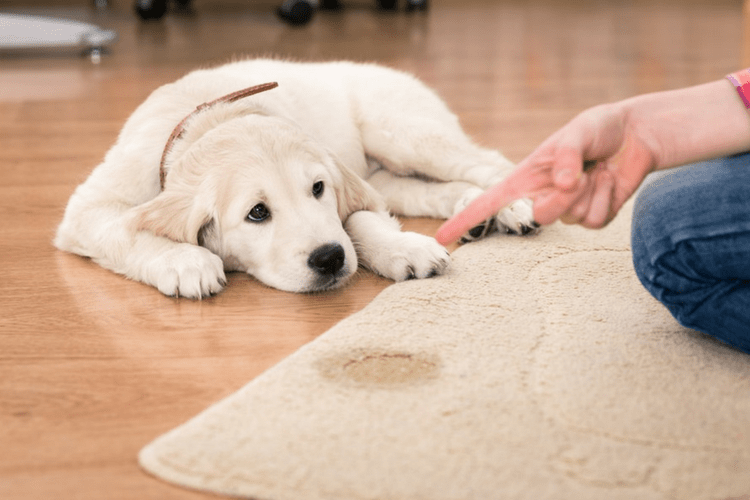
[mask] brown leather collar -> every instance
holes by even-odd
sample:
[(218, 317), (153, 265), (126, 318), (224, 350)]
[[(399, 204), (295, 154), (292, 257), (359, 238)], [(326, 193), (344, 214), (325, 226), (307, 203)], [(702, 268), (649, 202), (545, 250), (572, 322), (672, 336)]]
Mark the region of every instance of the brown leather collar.
[(160, 178), (160, 186), (162, 191), (164, 190), (166, 177), (165, 163), (168, 155), (171, 151), (176, 140), (180, 138), (183, 133), (186, 122), (198, 113), (219, 103), (230, 103), (261, 92), (272, 89), (278, 86), (278, 82), (270, 82), (243, 89), (221, 97), (212, 101), (201, 104), (191, 113), (182, 120), (175, 128), (168, 139), (161, 157), (159, 174)]

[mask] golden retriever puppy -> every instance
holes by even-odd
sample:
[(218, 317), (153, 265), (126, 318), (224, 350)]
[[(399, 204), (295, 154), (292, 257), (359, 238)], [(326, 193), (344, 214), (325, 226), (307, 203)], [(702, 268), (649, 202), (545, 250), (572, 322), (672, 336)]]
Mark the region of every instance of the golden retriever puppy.
[[(449, 263), (449, 254), (432, 237), (403, 231), (388, 210), (407, 216), (451, 217), (513, 167), (500, 153), (475, 146), (439, 97), (411, 75), (379, 66), (344, 62), (301, 63), (258, 58), (194, 72), (157, 90), (130, 116), (119, 137), (102, 162), (72, 195), (54, 241), (57, 248), (91, 258), (105, 268), (156, 287), (166, 295), (199, 298), (219, 292), (225, 284), (225, 271), (245, 271), (270, 287), (296, 292), (320, 291), (343, 285), (360, 265), (395, 281), (439, 275)], [(494, 227), (522, 235), (535, 229), (529, 202), (519, 201), (467, 235), (467, 239), (478, 238)]]

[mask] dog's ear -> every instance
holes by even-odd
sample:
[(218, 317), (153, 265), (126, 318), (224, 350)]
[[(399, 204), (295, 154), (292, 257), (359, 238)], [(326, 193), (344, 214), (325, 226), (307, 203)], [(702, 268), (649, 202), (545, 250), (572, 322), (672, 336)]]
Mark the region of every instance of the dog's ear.
[(387, 211), (387, 206), (381, 194), (376, 191), (372, 186), (346, 166), (340, 161), (333, 154), (329, 153), (334, 166), (332, 174), (335, 180), (333, 186), (336, 193), (339, 215), (342, 221), (347, 219), (351, 213), (362, 210), (375, 211)]
[(153, 199), (134, 208), (133, 221), (137, 230), (145, 230), (178, 242), (190, 243), (197, 245), (202, 242), (207, 227), (212, 227), (214, 217), (206, 204), (200, 199), (200, 195), (191, 195), (182, 190), (166, 190)]

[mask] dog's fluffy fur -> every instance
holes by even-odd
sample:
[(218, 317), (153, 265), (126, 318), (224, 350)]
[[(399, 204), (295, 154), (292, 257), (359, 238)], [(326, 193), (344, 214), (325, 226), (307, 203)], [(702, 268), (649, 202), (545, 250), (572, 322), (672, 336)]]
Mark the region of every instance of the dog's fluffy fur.
[[(244, 61), (190, 73), (179, 81), (159, 88), (133, 113), (102, 163), (72, 195), (54, 241), (57, 248), (92, 258), (103, 267), (158, 288), (163, 294), (198, 298), (219, 292), (225, 283), (225, 271), (245, 271), (271, 287), (297, 292), (324, 290), (343, 284), (360, 265), (395, 281), (439, 275), (449, 263), (448, 253), (431, 237), (403, 231), (387, 210), (407, 216), (451, 217), (513, 167), (500, 153), (475, 146), (462, 131), (457, 119), (434, 93), (412, 76), (380, 66), (342, 62), (300, 63), (264, 59)], [(173, 128), (198, 105), (254, 84), (277, 81), (280, 87), (230, 103), (217, 104), (192, 116), (170, 154), (165, 189), (160, 188), (160, 158)], [(522, 200), (501, 212), (485, 226), (495, 225), (509, 232), (526, 233), (534, 227), (530, 205)]]

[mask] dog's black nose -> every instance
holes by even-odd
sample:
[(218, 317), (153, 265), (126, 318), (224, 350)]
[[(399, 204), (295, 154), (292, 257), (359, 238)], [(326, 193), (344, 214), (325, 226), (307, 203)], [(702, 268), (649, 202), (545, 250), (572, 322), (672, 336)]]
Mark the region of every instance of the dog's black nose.
[(333, 275), (340, 271), (344, 264), (345, 260), (345, 253), (343, 248), (339, 243), (323, 245), (312, 252), (308, 260), (308, 266), (319, 273), (327, 275)]

